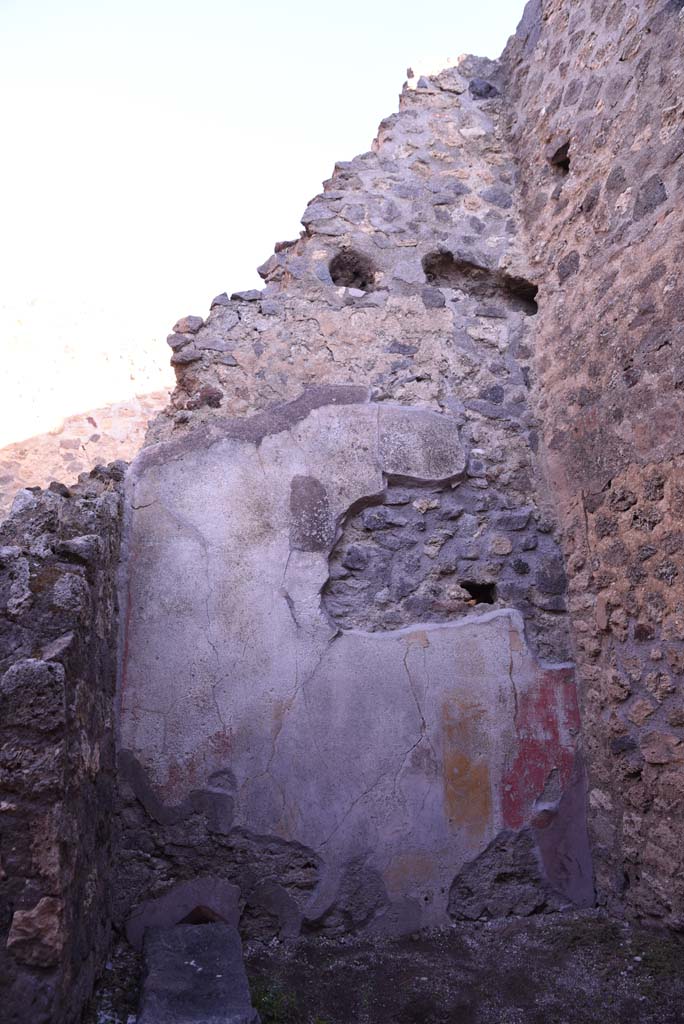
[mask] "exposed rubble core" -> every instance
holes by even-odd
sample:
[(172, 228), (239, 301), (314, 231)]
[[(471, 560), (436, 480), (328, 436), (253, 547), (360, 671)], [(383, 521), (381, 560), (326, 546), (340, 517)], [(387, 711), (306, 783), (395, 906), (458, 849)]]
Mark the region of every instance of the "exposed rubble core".
[(547, 885), (538, 861), (533, 837), (526, 830), (518, 833), (501, 833), (477, 860), (467, 865), (454, 881), (450, 891), (450, 914), (457, 920), (489, 920), (511, 916), (526, 917), (543, 912), (562, 909), (563, 904), (554, 890)]
[(493, 608), (515, 607), (523, 613), (527, 636), (544, 660), (571, 661), (572, 654), (566, 616), (565, 579), (561, 554), (547, 519), (529, 504), (529, 496), (480, 488), (467, 479), (462, 482), (434, 488), (390, 483), (379, 499), (347, 515), (331, 557), (330, 576), (323, 590), (323, 607), (342, 629), (393, 629), (419, 622), (446, 622), (464, 615)]
[[(35, 1024), (76, 1022), (103, 959), (111, 925), (138, 950), (147, 928), (169, 928), (158, 950), (192, 947), (181, 926), (239, 927), (245, 939), (401, 935), (448, 923), (524, 917), (595, 905), (679, 930), (684, 924), (682, 817), (684, 793), (683, 394), (681, 373), (684, 12), (680, 0), (532, 0), (500, 61), (467, 57), (435, 76), (411, 78), (369, 152), (340, 165), (305, 211), (300, 239), (280, 243), (261, 269), (264, 289), (216, 296), (206, 317), (183, 316), (168, 339), (178, 384), (121, 485), (122, 465), (81, 474), (79, 487), (20, 493), (2, 536), (2, 815), (0, 888), (5, 900), (0, 968), (16, 1024), (30, 992)], [(113, 703), (116, 635), (119, 691)]]

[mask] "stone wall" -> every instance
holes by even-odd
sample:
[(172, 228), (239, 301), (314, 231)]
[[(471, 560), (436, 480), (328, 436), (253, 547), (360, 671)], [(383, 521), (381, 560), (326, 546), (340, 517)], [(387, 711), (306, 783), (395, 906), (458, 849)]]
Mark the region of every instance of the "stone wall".
[(119, 461), (131, 461), (143, 445), (148, 424), (168, 403), (169, 388), (131, 398), (63, 418), (50, 431), (5, 444), (0, 449), (0, 520), (7, 515), (18, 490), (36, 486), (47, 488), (52, 481), (75, 480), (81, 472), (89, 471), (96, 465)]
[(372, 151), (341, 165), (305, 211), (301, 238), (280, 244), (262, 269), (264, 291), (217, 296), (207, 317), (185, 316), (168, 337), (178, 381), (169, 409), (157, 419), (127, 481), (124, 601), (127, 607), (120, 685), (122, 812), (118, 920), (123, 923), (134, 907), (206, 872), (241, 885), (244, 932), (401, 931), (458, 918), (531, 913), (594, 900), (584, 821), (584, 782), (559, 537), (536, 457), (537, 429), (528, 398), (538, 295), (524, 253), (513, 162), (503, 133), (502, 70), (493, 62), (470, 58), (434, 77), (412, 80), (403, 90), (399, 112), (383, 122)]
[(113, 696), (116, 673), (117, 602), (115, 577), (118, 561), (121, 518), (120, 484), (126, 466), (116, 463), (84, 475), (73, 490), (54, 483), (48, 490), (20, 490), (10, 515), (0, 528), (0, 985), (3, 1021), (13, 1024), (66, 1024), (77, 1021), (106, 955), (110, 938), (111, 824), (114, 803)]
[[(317, 384), (368, 386), (371, 401), (429, 409), (449, 418), (469, 454), (467, 478), (458, 485), (388, 480), (384, 492), (348, 508), (336, 525), (321, 606), (340, 630), (391, 631), (424, 621), (448, 622), (510, 606), (523, 612), (527, 639), (541, 658), (564, 659), (576, 651), (582, 666), (582, 710), (591, 769), (591, 820), (601, 902), (676, 926), (682, 916), (681, 861), (675, 818), (681, 812), (683, 608), (681, 598), (681, 337), (679, 209), (682, 189), (681, 2), (606, 3), (531, 2), (500, 63), (467, 59), (441, 75), (407, 83), (398, 113), (384, 121), (372, 151), (337, 168), (305, 213), (301, 238), (280, 244), (262, 269), (266, 290), (216, 298), (208, 318), (185, 317), (169, 338), (178, 380), (171, 407), (152, 427), (151, 441), (166, 442), (229, 416), (248, 416)], [(571, 635), (565, 617), (565, 572), (570, 579)]]
[[(187, 919), (217, 914), (210, 891), (238, 885), (241, 928), (247, 936), (397, 932), (457, 920), (539, 913), (594, 901), (586, 826), (586, 761), (598, 898), (612, 909), (681, 928), (684, 918), (681, 840), (684, 746), (681, 677), (684, 670), (682, 379), (682, 51), (684, 20), (681, 1), (533, 0), (500, 62), (465, 58), (454, 68), (406, 83), (397, 113), (384, 121), (371, 151), (337, 168), (304, 213), (301, 238), (281, 243), (261, 269), (264, 290), (216, 296), (207, 317), (184, 316), (169, 337), (177, 386), (119, 492), (122, 466), (96, 469), (73, 490), (22, 491), (1, 535), (2, 652), (0, 688), (3, 936), (0, 970), (11, 1021), (76, 1021), (108, 942), (110, 918), (121, 931), (161, 897), (173, 912), (175, 893), (203, 893)], [(115, 869), (110, 869), (114, 763), (112, 717), (117, 600), (114, 581), (123, 511)], [(575, 685), (575, 660), (579, 663), (583, 741)]]
[(503, 56), (509, 107), (508, 126), (518, 168), (532, 279), (539, 284), (539, 313), (535, 320), (534, 395), (541, 423), (548, 477), (560, 516), (570, 582), (570, 606), (581, 669), (584, 733), (591, 771), (591, 824), (600, 898), (614, 908), (624, 905), (637, 916), (680, 927), (684, 924), (684, 866), (681, 822), (684, 809), (684, 724), (682, 676), (684, 669), (683, 388), (684, 309), (682, 284), (684, 171), (684, 13), (681, 0), (547, 1), (529, 3), (520, 29)]

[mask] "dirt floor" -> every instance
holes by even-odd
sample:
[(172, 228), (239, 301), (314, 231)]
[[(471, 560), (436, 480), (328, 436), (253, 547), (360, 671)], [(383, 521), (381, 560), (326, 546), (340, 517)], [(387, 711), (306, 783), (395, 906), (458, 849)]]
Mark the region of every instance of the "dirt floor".
[[(612, 922), (596, 911), (456, 927), (394, 940), (308, 938), (292, 944), (273, 942), (247, 945), (245, 955), (254, 1004), (260, 1012), (262, 1024), (598, 1024), (684, 1024), (684, 938)], [(122, 948), (113, 959), (94, 1006), (83, 1024), (134, 1024), (140, 973), (139, 960)]]

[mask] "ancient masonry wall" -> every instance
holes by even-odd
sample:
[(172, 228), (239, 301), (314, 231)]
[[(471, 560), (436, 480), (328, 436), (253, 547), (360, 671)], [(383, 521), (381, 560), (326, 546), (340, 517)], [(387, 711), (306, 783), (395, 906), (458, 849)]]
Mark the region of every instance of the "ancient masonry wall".
[(126, 465), (116, 463), (85, 475), (73, 490), (54, 483), (47, 491), (19, 491), (10, 516), (0, 527), (0, 984), (3, 1020), (11, 1024), (71, 1024), (76, 1021), (102, 967), (110, 941), (111, 829), (114, 789), (113, 700), (116, 672), (117, 595), (116, 584), (122, 505), (120, 486)]
[[(227, 881), (239, 887), (244, 935), (399, 931), (446, 920), (542, 912), (595, 900), (585, 827), (586, 774), (598, 898), (612, 908), (681, 928), (684, 914), (680, 817), (684, 789), (682, 443), (682, 62), (684, 23), (681, 1), (533, 0), (500, 63), (468, 58), (452, 69), (406, 84), (398, 113), (383, 122), (372, 151), (340, 165), (307, 209), (301, 238), (280, 244), (262, 269), (263, 291), (217, 296), (207, 317), (184, 317), (169, 338), (178, 386), (121, 487), (122, 465), (81, 474), (78, 487), (21, 492), (0, 536), (0, 814), (0, 983), (9, 1021), (74, 1022), (102, 963), (110, 928), (144, 922), (147, 905), (189, 881), (206, 895)], [(117, 795), (114, 799), (113, 703), (118, 612), (115, 584), (124, 507)], [(112, 870), (111, 823), (115, 801), (116, 865)], [(585, 736), (580, 743), (575, 660)]]
[(51, 431), (0, 447), (0, 519), (8, 515), (17, 490), (34, 486), (48, 487), (51, 481), (73, 481), (83, 472), (88, 472), (96, 465), (122, 460), (131, 461), (143, 445), (149, 421), (166, 406), (169, 396), (169, 389), (143, 394), (109, 405), (66, 417)]
[(624, 905), (640, 917), (680, 927), (684, 924), (684, 848), (681, 823), (684, 810), (684, 532), (682, 514), (684, 491), (684, 290), (682, 281), (684, 185), (684, 19), (682, 0), (563, 2), (529, 3), (521, 28), (505, 53), (511, 142), (520, 172), (520, 207), (524, 215), (532, 277), (540, 286), (533, 349), (535, 407), (540, 417), (548, 478), (560, 517), (570, 585), (570, 606), (582, 680), (583, 728), (591, 772), (590, 815), (599, 897), (615, 908)]
[(538, 295), (523, 247), (513, 161), (503, 132), (503, 75), (498, 63), (470, 58), (438, 75), (408, 82), (397, 113), (383, 122), (372, 151), (338, 166), (304, 213), (302, 237), (282, 244), (261, 269), (265, 290), (215, 298), (208, 317), (186, 316), (169, 338), (178, 386), (128, 475), (125, 555), (125, 614), (120, 693), (121, 844), (115, 920), (122, 927), (133, 910), (203, 873), (240, 885), (244, 934), (404, 930), (460, 918), (531, 913), (594, 901), (585, 827), (584, 778), (559, 534), (537, 462), (537, 430), (528, 399)]

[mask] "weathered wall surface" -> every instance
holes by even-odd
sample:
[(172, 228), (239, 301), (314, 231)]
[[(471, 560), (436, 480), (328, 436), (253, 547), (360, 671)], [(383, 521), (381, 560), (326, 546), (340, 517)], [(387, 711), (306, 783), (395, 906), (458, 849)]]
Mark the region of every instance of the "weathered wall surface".
[(0, 527), (0, 982), (2, 1020), (12, 1024), (65, 1024), (77, 1021), (107, 952), (110, 935), (109, 888), (111, 876), (110, 833), (114, 796), (113, 697), (116, 673), (116, 580), (121, 522), (121, 483), (124, 465), (99, 468), (71, 491), (61, 486), (42, 492), (20, 491), (10, 516)]
[(681, 927), (684, 923), (682, 816), (684, 809), (684, 713), (682, 709), (684, 658), (684, 533), (682, 519), (683, 384), (682, 219), (684, 192), (684, 14), (681, 0), (563, 2), (529, 3), (521, 29), (504, 54), (512, 143), (520, 171), (521, 197), (533, 278), (540, 286), (534, 350), (535, 387), (551, 486), (562, 519), (574, 633), (581, 662), (584, 730), (591, 770), (591, 821), (600, 896), (614, 908), (624, 903), (637, 915)]
[[(137, 460), (128, 492), (133, 513), (128, 552), (129, 585), (121, 700), (121, 746), (144, 767), (159, 800), (176, 806), (209, 787), (218, 832), (236, 827), (305, 846), (320, 869), (316, 896), (298, 914), (325, 927), (345, 913), (360, 923), (407, 930), (445, 920), (450, 887), (458, 870), (504, 831), (543, 823), (571, 782), (579, 724), (571, 665), (540, 666), (527, 647), (522, 617), (508, 608), (477, 615), (464, 606), (443, 623), (431, 622), (431, 606), (419, 608), (429, 624), (389, 630), (338, 629), (319, 599), (337, 526), (347, 509), (364, 504), (377, 515), (387, 478), (400, 478), (419, 505), (426, 492), (438, 503), (440, 482), (457, 487), (467, 459), (449, 417), (391, 404), (359, 403), (361, 388), (330, 388), (312, 402), (282, 408), (281, 417), (237, 420), (217, 434), (151, 447)], [(583, 818), (564, 809), (555, 825), (565, 831), (571, 863), (542, 843), (557, 892), (536, 897), (540, 905), (591, 898), (591, 874), (581, 842)], [(351, 874), (354, 894), (344, 891)], [(414, 553), (422, 541), (407, 540)]]
[(521, 247), (512, 162), (501, 129), (500, 69), (492, 62), (471, 60), (404, 90), (399, 113), (384, 121), (372, 152), (340, 166), (305, 213), (302, 238), (281, 245), (262, 269), (265, 291), (215, 299), (208, 318), (184, 317), (169, 338), (178, 382), (171, 406), (151, 428), (148, 446), (132, 467), (127, 495), (126, 624), (122, 642), (120, 743), (123, 796), (119, 920), (136, 904), (207, 871), (241, 885), (246, 932), (369, 929), (402, 930), (455, 918), (530, 913), (594, 899), (584, 822), (584, 791), (561, 552), (535, 459), (536, 431), (527, 396), (537, 295)]
[[(241, 929), (248, 935), (408, 930), (448, 920), (540, 912), (594, 899), (585, 823), (584, 747), (590, 772), (589, 813), (600, 901), (680, 928), (684, 921), (680, 824), (684, 786), (684, 673), (682, 373), (682, 3), (534, 0), (500, 63), (472, 59), (404, 88), (399, 112), (383, 122), (372, 151), (339, 166), (305, 213), (301, 238), (280, 244), (262, 269), (264, 291), (217, 296), (206, 319), (185, 316), (168, 337), (178, 384), (127, 478), (120, 659), (117, 860), (111, 914), (119, 927), (160, 897), (187, 916), (187, 895), (238, 885)], [(66, 489), (24, 493), (2, 532), (1, 762), (3, 938), (0, 969), (11, 1020), (70, 1021), (87, 996), (108, 938), (113, 669), (121, 466)], [(575, 690), (575, 654), (579, 657), (584, 745)], [(80, 469), (77, 453), (59, 462)]]

